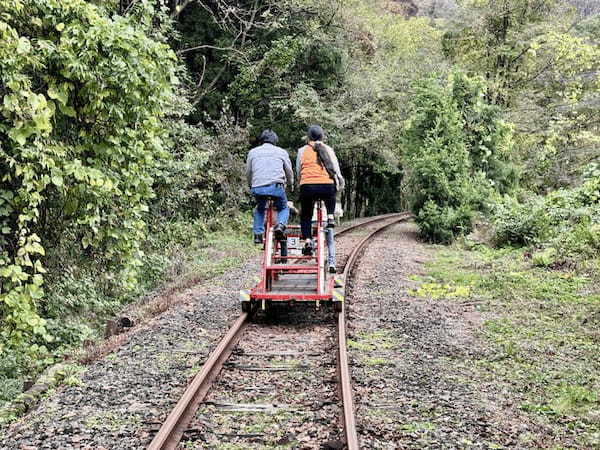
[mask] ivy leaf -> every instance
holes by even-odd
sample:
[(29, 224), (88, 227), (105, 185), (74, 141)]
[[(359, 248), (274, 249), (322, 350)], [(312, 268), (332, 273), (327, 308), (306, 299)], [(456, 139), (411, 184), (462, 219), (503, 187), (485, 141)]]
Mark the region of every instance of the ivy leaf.
[(26, 128), (14, 128), (9, 131), (9, 137), (20, 145), (22, 146), (25, 145), (27, 139), (31, 134), (31, 132)]
[(24, 37), (21, 37), (18, 42), (16, 52), (20, 55), (26, 54), (30, 52), (31, 48), (31, 47), (30, 43), (28, 39)]
[(34, 268), (36, 272), (41, 273), (47, 273), (47, 272), (44, 268), (40, 260), (37, 260), (34, 264)]
[(62, 187), (64, 183), (63, 177), (59, 175), (53, 175), (51, 178), (53, 184), (58, 187)]
[(48, 96), (52, 99), (57, 100), (59, 103), (59, 109), (61, 105), (65, 106), (68, 100), (68, 94), (67, 90), (63, 87), (59, 88), (54, 85), (51, 85), (48, 89)]
[(60, 102), (60, 99), (58, 105), (59, 106), (59, 110), (64, 114), (69, 117), (76, 117), (76, 113), (75, 109)]

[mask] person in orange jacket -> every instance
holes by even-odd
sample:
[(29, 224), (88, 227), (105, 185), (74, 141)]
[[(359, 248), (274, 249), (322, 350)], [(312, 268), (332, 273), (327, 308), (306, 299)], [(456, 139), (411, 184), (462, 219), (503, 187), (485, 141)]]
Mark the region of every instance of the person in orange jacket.
[[(337, 192), (344, 189), (345, 182), (340, 169), (338, 160), (333, 149), (324, 143), (325, 134), (323, 129), (317, 125), (313, 125), (308, 128), (308, 144), (299, 149), (296, 162), (296, 172), (300, 187), (300, 195), (301, 211), (300, 218), (302, 239), (305, 240), (304, 254), (312, 254), (314, 246), (312, 240), (312, 217), (315, 200), (324, 200), (327, 212), (327, 227), (332, 235), (327, 237), (333, 237), (333, 228), (335, 224), (334, 216)], [(335, 273), (335, 251), (332, 256), (330, 248), (330, 271)]]

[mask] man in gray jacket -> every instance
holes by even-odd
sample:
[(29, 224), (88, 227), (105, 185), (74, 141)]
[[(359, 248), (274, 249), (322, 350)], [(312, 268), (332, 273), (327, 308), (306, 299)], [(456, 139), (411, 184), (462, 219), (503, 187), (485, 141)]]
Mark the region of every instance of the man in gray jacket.
[(273, 130), (264, 130), (259, 139), (262, 145), (255, 148), (250, 151), (247, 158), (246, 173), (249, 186), (256, 199), (257, 205), (254, 214), (253, 226), (254, 242), (258, 244), (263, 243), (264, 220), (267, 197), (274, 197), (274, 206), (277, 211), (277, 223), (274, 229), (276, 239), (285, 240), (285, 231), (289, 216), (289, 211), (285, 189), (286, 181), (292, 188), (294, 181), (294, 176), (290, 159), (288, 154), (284, 149), (277, 147), (278, 137)]

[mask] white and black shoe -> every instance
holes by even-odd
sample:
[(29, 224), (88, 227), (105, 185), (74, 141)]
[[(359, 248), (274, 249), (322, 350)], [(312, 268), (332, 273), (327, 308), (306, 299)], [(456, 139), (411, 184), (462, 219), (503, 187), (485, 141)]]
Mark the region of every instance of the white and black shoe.
[(305, 256), (312, 256), (313, 254), (314, 249), (312, 241), (308, 240), (305, 245), (302, 249), (302, 254)]

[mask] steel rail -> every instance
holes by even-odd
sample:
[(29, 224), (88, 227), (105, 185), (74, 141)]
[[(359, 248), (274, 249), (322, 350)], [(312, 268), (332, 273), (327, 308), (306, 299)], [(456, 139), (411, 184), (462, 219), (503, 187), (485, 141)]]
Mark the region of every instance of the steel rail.
[[(208, 392), (212, 383), (216, 378), (238, 342), (250, 316), (250, 313), (242, 313), (219, 343), (199, 372), (188, 386), (179, 400), (147, 448), (151, 450), (175, 450), (185, 431)], [(344, 403), (344, 414), (347, 420), (351, 420), (351, 428), (345, 424), (346, 433), (349, 449), (358, 449), (356, 436), (355, 420), (353, 414), (353, 406), (345, 336), (344, 308), (338, 316), (338, 336), (343, 336), (343, 350), (339, 350), (340, 363), (344, 360), (344, 364), (340, 366), (340, 373), (346, 378), (348, 384), (346, 388), (342, 387), (344, 393), (344, 401), (349, 394), (349, 407)], [(358, 248), (363, 247), (367, 240), (382, 230), (410, 216), (410, 214), (377, 230), (362, 241), (352, 253), (353, 259), (348, 259), (344, 269), (344, 275), (347, 276), (358, 254)], [(346, 233), (359, 227), (378, 222), (397, 216), (402, 216), (407, 213), (386, 215), (339, 230), (338, 235)], [(348, 438), (348, 429), (354, 430), (354, 440)], [(350, 446), (350, 442), (356, 442), (355, 448)], [(339, 322), (341, 316), (342, 320), (342, 329)], [(350, 411), (350, 419), (348, 419), (347, 411)], [(344, 334), (339, 334), (341, 329)]]
[(336, 237), (344, 234), (354, 230), (363, 226), (379, 222), (395, 217), (399, 217), (409, 213), (404, 212), (402, 213), (392, 213), (384, 215), (378, 216), (376, 218), (363, 222), (351, 225), (347, 227), (342, 228), (335, 233)]
[[(346, 337), (345, 302), (343, 302), (341, 311), (338, 314), (337, 328), (338, 348), (338, 365), (344, 417), (344, 430), (346, 439), (346, 443), (348, 450), (358, 450), (359, 446), (358, 435), (356, 429), (356, 422), (354, 412), (354, 403), (352, 389), (352, 383), (349, 365)], [(393, 225), (406, 220), (413, 216), (409, 213), (404, 213), (396, 220), (379, 228), (364, 238), (354, 249), (348, 258), (343, 271), (344, 279), (348, 280), (353, 267), (356, 262), (361, 251), (370, 240), (377, 235)]]

